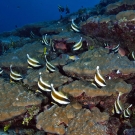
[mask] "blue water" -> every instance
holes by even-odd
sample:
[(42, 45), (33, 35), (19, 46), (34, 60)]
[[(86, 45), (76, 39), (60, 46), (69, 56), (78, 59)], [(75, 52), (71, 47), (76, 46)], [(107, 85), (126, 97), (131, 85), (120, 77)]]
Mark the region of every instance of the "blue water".
[[(32, 23), (45, 21), (56, 20), (60, 18), (60, 14), (58, 10), (58, 5), (65, 7), (67, 4), (70, 10), (70, 13), (75, 12), (83, 6), (84, 7), (89, 8), (87, 7), (92, 7), (97, 4), (98, 4), (100, 0), (66, 0), (66, 2), (63, 0), (0, 0), (0, 33), (5, 31), (9, 31), (15, 29), (16, 27), (20, 27), (26, 24)], [(63, 16), (65, 15), (64, 13)]]

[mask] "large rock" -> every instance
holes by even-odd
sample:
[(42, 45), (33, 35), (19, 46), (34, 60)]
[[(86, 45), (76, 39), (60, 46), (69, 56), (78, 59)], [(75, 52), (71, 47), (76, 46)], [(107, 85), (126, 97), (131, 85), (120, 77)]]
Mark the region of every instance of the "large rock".
[[(6, 54), (1, 56), (0, 59), (0, 67), (2, 68), (6, 68), (6, 69), (10, 67), (10, 65), (13, 65), (13, 67), (18, 67), (22, 69), (22, 70), (26, 70), (27, 66), (28, 68), (27, 58), (27, 54), (31, 55), (29, 56), (31, 57), (36, 59), (36, 58), (38, 59), (41, 53), (40, 53), (43, 48), (44, 48), (41, 43), (37, 42), (33, 42), (33, 43), (26, 44), (21, 48), (17, 48), (19, 49), (14, 50), (14, 52), (8, 53)], [(42, 61), (40, 57), (40, 59), (43, 63), (43, 59)]]
[(108, 5), (107, 5), (106, 9), (106, 13), (111, 14), (115, 14), (121, 11), (132, 10), (133, 9), (135, 5), (135, 1), (133, 0), (120, 0), (120, 1), (113, 3), (112, 3)]
[[(72, 106), (73, 105), (68, 105), (65, 107), (59, 107), (56, 105), (54, 105), (54, 106), (44, 112), (40, 113), (37, 117), (37, 122), (36, 126), (38, 129), (42, 129), (47, 132), (55, 134), (64, 135), (64, 134), (71, 135), (77, 134), (86, 135), (91, 135), (91, 133), (95, 134), (96, 135), (106, 135), (106, 130), (105, 132), (106, 127), (100, 124), (101, 123), (107, 121), (109, 117), (110, 116), (106, 113), (101, 113), (97, 108), (93, 108), (93, 110), (91, 111), (87, 109), (83, 109), (79, 108), (77, 109)], [(100, 123), (98, 124), (96, 125), (95, 123)]]
[(111, 73), (112, 71), (119, 70), (122, 75), (130, 75), (126, 77), (129, 78), (131, 73), (135, 73), (135, 66), (134, 62), (130, 61), (126, 56), (122, 57), (118, 54), (112, 54), (114, 53), (108, 54), (108, 53), (106, 49), (102, 48), (95, 48), (97, 49), (87, 51), (83, 53), (80, 57), (80, 59), (74, 62), (64, 66), (63, 69), (66, 73), (68, 75), (73, 76), (71, 77), (76, 77), (80, 79), (93, 79), (96, 71), (96, 67), (98, 66), (100, 67), (101, 75), (105, 76)]
[(39, 72), (41, 72), (43, 81), (49, 84), (52, 84), (50, 83), (54, 84), (54, 87), (59, 87), (64, 84), (68, 83), (69, 80), (70, 82), (70, 78), (61, 74), (57, 71), (56, 71), (52, 73), (48, 73), (45, 68), (41, 68), (43, 69), (36, 70), (32, 70), (28, 71), (28, 74), (24, 80), (23, 79), (24, 85), (28, 85), (31, 89), (36, 90), (37, 88), (38, 90), (37, 85), (39, 78)]
[(21, 85), (15, 84), (11, 84), (7, 82), (6, 82), (2, 79), (0, 79), (0, 122), (13, 119), (18, 116), (22, 115), (23, 114), (27, 111), (26, 107), (28, 106), (32, 106), (32, 105), (36, 106), (40, 106), (42, 101), (42, 99), (36, 97), (35, 94), (31, 93), (30, 93), (24, 89)]
[(75, 81), (67, 85), (64, 85), (61, 89), (64, 93), (68, 93), (70, 95), (74, 97), (80, 96), (81, 94), (85, 92), (86, 95), (90, 97), (105, 96), (111, 96), (113, 94), (115, 95), (117, 92), (128, 93), (131, 91), (132, 87), (130, 84), (128, 84), (122, 80), (118, 79), (114, 80), (109, 80), (105, 83), (107, 83), (107, 86), (106, 87), (98, 88), (94, 86), (89, 82), (79, 81)]

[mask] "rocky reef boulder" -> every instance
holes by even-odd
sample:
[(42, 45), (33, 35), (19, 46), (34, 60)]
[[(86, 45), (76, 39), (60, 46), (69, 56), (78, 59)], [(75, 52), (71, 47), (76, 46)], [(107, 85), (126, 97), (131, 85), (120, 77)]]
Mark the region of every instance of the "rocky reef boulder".
[[(134, 74), (135, 72), (135, 66), (134, 62), (130, 61), (126, 56), (123, 57), (118, 54), (112, 54), (114, 53), (108, 54), (108, 50), (107, 50), (103, 48), (95, 48), (95, 49), (84, 52), (80, 57), (80, 59), (74, 62), (64, 66), (63, 69), (67, 75), (81, 79), (86, 80), (88, 80), (93, 79), (96, 71), (96, 67), (99, 66), (101, 71), (101, 74), (104, 76), (106, 76), (110, 74), (114, 71), (114, 72), (116, 71), (116, 77), (114, 74), (114, 78), (116, 79), (118, 73), (121, 77), (121, 78), (125, 76), (123, 75), (129, 75), (125, 77), (127, 80), (130, 76), (131, 78), (131, 73)], [(119, 74), (117, 71), (117, 70), (119, 70)]]
[(98, 109), (99, 108), (93, 108), (93, 110), (84, 109), (78, 108), (74, 108), (75, 105), (69, 105), (65, 107), (59, 107), (56, 105), (55, 105), (50, 108), (50, 109), (45, 111), (45, 112), (40, 113), (37, 117), (37, 122), (36, 126), (38, 129), (42, 129), (47, 132), (54, 134), (64, 135), (65, 134), (72, 135), (77, 134), (86, 135), (91, 135), (91, 133), (95, 134), (96, 135), (106, 135), (106, 126), (101, 124), (103, 122), (104, 122), (108, 121), (109, 115), (106, 113), (105, 112), (101, 113)]

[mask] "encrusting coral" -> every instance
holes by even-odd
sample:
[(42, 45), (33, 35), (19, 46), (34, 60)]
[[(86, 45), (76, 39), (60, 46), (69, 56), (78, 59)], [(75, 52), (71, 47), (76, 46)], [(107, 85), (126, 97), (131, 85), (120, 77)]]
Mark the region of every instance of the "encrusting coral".
[(21, 120), (21, 115), (22, 115), (27, 111), (26, 107), (31, 105), (40, 106), (42, 99), (37, 98), (33, 93), (30, 93), (25, 90), (21, 85), (13, 84), (9, 84), (11, 83), (6, 82), (2, 79), (0, 79), (0, 94), (1, 92), (0, 97), (1, 100), (0, 105), (1, 109), (0, 110), (0, 122), (2, 122), (8, 120), (12, 120), (16, 117), (19, 117), (19, 115)]
[[(95, 49), (84, 52), (80, 57), (80, 59), (74, 62), (64, 66), (63, 69), (67, 75), (69, 75), (73, 77), (76, 77), (80, 79), (89, 80), (93, 78), (95, 74), (96, 68), (96, 66), (99, 66), (101, 70), (103, 76), (107, 76), (108, 75), (114, 71), (120, 70), (118, 71), (121, 73), (118, 73), (122, 79), (122, 76), (123, 78), (125, 74), (126, 76), (127, 77), (123, 79), (129, 79), (127, 78), (131, 77), (131, 73), (135, 74), (135, 66), (134, 62), (130, 61), (126, 56), (123, 57), (118, 54), (112, 54), (114, 53), (108, 54), (108, 50), (107, 50), (103, 48), (95, 48)], [(117, 73), (116, 76), (117, 78)]]
[(38, 129), (42, 129), (47, 132), (55, 134), (64, 135), (65, 133), (68, 134), (72, 135), (75, 134), (80, 134), (85, 135), (85, 134), (89, 135), (92, 133), (96, 135), (98, 135), (100, 132), (100, 135), (106, 135), (106, 126), (101, 123), (107, 122), (109, 115), (106, 113), (102, 113), (97, 109), (99, 108), (93, 108), (91, 111), (87, 109), (82, 109), (80, 108), (76, 109), (75, 110), (74, 105), (67, 105), (67, 106), (63, 108), (56, 105), (55, 105), (50, 108), (50, 109), (45, 111), (45, 112), (40, 113), (37, 117), (37, 122), (36, 126)]
[(73, 96), (74, 97), (76, 97), (82, 94), (83, 93), (84, 93), (88, 96), (90, 97), (103, 96), (111, 96), (113, 93), (114, 95), (119, 92), (125, 93), (129, 93), (131, 91), (132, 87), (131, 85), (126, 83), (121, 79), (117, 79), (115, 80), (108, 80), (107, 82), (107, 86), (102, 88), (97, 88), (91, 84), (91, 83), (87, 81), (88, 82), (82, 81), (75, 81), (67, 85), (64, 85), (64, 86), (60, 88), (60, 90)]

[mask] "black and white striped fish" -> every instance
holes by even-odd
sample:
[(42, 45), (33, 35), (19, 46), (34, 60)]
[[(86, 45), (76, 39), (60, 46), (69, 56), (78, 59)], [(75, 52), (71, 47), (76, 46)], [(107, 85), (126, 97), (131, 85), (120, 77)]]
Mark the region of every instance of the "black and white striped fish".
[(120, 44), (117, 45), (117, 46), (111, 49), (110, 48), (110, 53), (118, 53)]
[(43, 81), (41, 74), (41, 71), (39, 74), (38, 87), (43, 91), (47, 91), (45, 92), (51, 91), (51, 87), (47, 82)]
[(93, 85), (99, 88), (101, 88), (105, 86), (106, 86), (106, 84), (105, 80), (101, 75), (99, 71), (99, 66), (97, 66), (96, 71), (95, 78), (94, 76), (94, 81), (92, 83)]
[(12, 69), (12, 65), (10, 65), (10, 81), (13, 81), (11, 80), (15, 81), (19, 81), (23, 79), (22, 75), (18, 73), (13, 71)]
[(82, 46), (82, 36), (79, 41), (79, 42), (76, 43), (73, 47), (73, 51), (79, 50)]
[(123, 109), (123, 105), (120, 100), (120, 97), (122, 94), (120, 91), (119, 94), (116, 101), (115, 101), (114, 105), (113, 114), (117, 113), (115, 114), (121, 114), (122, 113), (124, 108)]
[(74, 19), (72, 19), (71, 28), (76, 32), (80, 32), (80, 30), (78, 26), (74, 23)]
[(109, 53), (118, 53), (119, 52), (120, 44), (118, 44), (118, 45), (114, 47), (114, 45), (109, 45), (108, 43), (104, 43), (104, 47), (108, 49), (109, 49)]
[(128, 108), (124, 110), (123, 115), (124, 118), (130, 118), (130, 117), (132, 113), (132, 112), (129, 108), (133, 107), (132, 106), (132, 103)]
[(67, 96), (62, 93), (59, 92), (54, 89), (53, 84), (51, 84), (52, 91), (51, 92), (51, 96), (53, 100), (59, 104), (65, 104), (65, 105), (70, 103), (70, 101)]
[(49, 62), (48, 61), (46, 57), (46, 56), (45, 54), (46, 66), (47, 71), (52, 72), (53, 72), (57, 69), (54, 68), (56, 67), (54, 66)]
[(134, 61), (135, 61), (135, 54), (133, 50), (132, 52), (130, 52), (128, 56), (129, 60)]
[(42, 43), (43, 43), (48, 46), (50, 45), (47, 39), (47, 35), (48, 34), (42, 36)]
[(29, 67), (36, 68), (38, 68), (42, 66), (39, 62), (40, 61), (35, 60), (35, 59), (30, 57), (28, 53), (27, 55), (27, 60)]
[(30, 33), (30, 37), (33, 38), (35, 38), (36, 37), (34, 33), (33, 32), (32, 30)]

